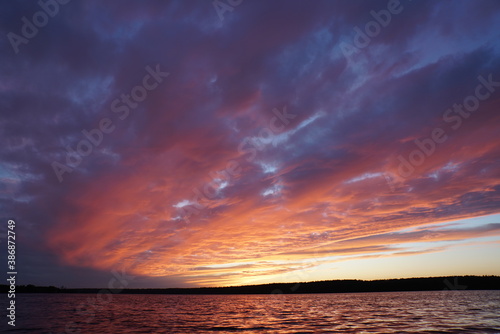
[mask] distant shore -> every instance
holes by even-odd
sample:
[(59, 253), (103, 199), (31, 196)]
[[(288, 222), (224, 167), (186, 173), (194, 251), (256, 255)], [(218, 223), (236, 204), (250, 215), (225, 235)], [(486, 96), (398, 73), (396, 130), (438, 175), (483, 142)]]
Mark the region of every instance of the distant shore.
[[(110, 289), (110, 292), (120, 294), (292, 294), (325, 293), (370, 292), (413, 291), (458, 290), (500, 290), (500, 276), (445, 276), (441, 277), (410, 278), (375, 280), (336, 280), (295, 283), (277, 283), (253, 285), (222, 287), (178, 288), (146, 288)], [(97, 288), (61, 288), (49, 286), (20, 285), (16, 287), (16, 293), (97, 293), (103, 289)], [(0, 292), (8, 293), (9, 285), (0, 285)]]

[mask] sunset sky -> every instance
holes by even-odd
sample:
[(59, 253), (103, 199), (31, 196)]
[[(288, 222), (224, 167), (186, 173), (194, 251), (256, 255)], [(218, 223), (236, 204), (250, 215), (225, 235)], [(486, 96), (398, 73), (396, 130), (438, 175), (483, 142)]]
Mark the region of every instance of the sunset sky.
[[(500, 1), (302, 1), (280, 0), (119, 1), (43, 0), (44, 7), (35, 1), (3, 1), (0, 7), (1, 50), (0, 55), (0, 220), (1, 244), (5, 247), (8, 218), (16, 220), (18, 283), (75, 287), (106, 287), (115, 270), (133, 276), (128, 287), (169, 287), (214, 286), (352, 278), (359, 279), (452, 275), (500, 275)], [(2, 250), (2, 264), (8, 260)]]

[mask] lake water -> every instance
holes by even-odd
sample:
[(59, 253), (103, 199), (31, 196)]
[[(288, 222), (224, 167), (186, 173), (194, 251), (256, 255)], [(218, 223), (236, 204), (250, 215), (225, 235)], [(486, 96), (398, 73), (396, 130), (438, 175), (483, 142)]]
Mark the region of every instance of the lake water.
[[(500, 291), (434, 291), (430, 292), (406, 292), (284, 295), (102, 295), (96, 303), (97, 295), (85, 294), (18, 294), (16, 300), (16, 326), (12, 333), (205, 333), (409, 333), (500, 333)], [(4, 310), (1, 328), (8, 328)], [(6, 298), (1, 298), (4, 307)]]

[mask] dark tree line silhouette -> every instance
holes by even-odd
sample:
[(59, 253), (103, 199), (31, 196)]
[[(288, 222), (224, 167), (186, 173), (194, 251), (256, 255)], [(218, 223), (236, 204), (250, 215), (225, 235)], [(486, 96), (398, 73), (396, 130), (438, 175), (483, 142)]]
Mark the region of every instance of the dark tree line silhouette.
[[(500, 276), (448, 276), (444, 277), (409, 278), (376, 280), (334, 280), (299, 283), (273, 283), (269, 284), (223, 287), (181, 288), (154, 288), (110, 290), (114, 293), (129, 294), (290, 294), (323, 293), (370, 292), (411, 291), (456, 290), (500, 290)], [(50, 286), (18, 285), (15, 293), (98, 293), (102, 289), (92, 288), (69, 288)], [(0, 285), (0, 292), (7, 293), (9, 289), (9, 285)]]

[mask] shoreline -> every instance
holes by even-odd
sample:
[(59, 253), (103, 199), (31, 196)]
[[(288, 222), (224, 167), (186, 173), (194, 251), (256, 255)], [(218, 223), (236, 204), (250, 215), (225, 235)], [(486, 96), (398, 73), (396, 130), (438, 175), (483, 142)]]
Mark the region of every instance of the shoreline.
[[(374, 280), (358, 280), (354, 279), (305, 282), (279, 283), (222, 287), (171, 288), (141, 288), (107, 289), (112, 294), (139, 294), (206, 295), (281, 294), (305, 294), (383, 292), (430, 291), (486, 290), (500, 290), (500, 276), (442, 276), (440, 277), (410, 278)], [(59, 288), (52, 286), (20, 285), (16, 287), (16, 293), (58, 293), (73, 294), (98, 293), (103, 288)], [(9, 285), (0, 285), (0, 292), (8, 292)]]

